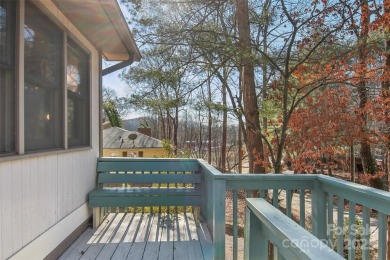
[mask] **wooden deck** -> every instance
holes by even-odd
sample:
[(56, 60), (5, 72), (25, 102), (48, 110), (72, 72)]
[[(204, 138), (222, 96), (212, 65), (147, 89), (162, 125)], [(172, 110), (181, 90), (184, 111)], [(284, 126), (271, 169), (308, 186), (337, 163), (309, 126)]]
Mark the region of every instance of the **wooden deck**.
[(110, 213), (104, 220), (97, 230), (89, 229), (84, 232), (79, 238), (59, 259), (63, 260), (88, 259), (116, 259), (120, 260), (129, 259), (135, 260), (148, 259), (189, 259), (212, 259), (212, 242), (208, 231), (205, 224), (201, 222), (198, 228), (196, 227), (192, 213), (171, 214), (129, 213)]

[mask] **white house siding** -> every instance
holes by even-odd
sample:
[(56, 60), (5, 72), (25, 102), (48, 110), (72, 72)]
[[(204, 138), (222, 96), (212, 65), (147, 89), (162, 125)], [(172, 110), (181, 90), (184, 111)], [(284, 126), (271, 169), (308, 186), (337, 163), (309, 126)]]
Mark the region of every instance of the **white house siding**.
[[(42, 238), (48, 230), (59, 225), (58, 223), (65, 218), (71, 216), (78, 208), (86, 206), (88, 192), (95, 187), (96, 177), (96, 163), (99, 151), (99, 97), (98, 93), (99, 81), (99, 54), (93, 47), (60, 11), (56, 7), (51, 1), (47, 0), (34, 1), (42, 10), (86, 47), (91, 51), (91, 144), (92, 148), (87, 148), (38, 154), (7, 157), (0, 158), (0, 259), (6, 259), (31, 246), (38, 237)], [(67, 236), (59, 232), (56, 236), (65, 238)], [(55, 248), (44, 248), (46, 254)], [(79, 220), (80, 223), (74, 223), (75, 228), (84, 221)], [(30, 259), (35, 259), (32, 255)]]
[(9, 257), (15, 253), (75, 210), (87, 201), (87, 193), (95, 187), (96, 164), (97, 155), (95, 150), (90, 150), (79, 152), (29, 158), (22, 160), (18, 160), (0, 163), (0, 182), (1, 206), (0, 210), (1, 232), (1, 245), (2, 259)]

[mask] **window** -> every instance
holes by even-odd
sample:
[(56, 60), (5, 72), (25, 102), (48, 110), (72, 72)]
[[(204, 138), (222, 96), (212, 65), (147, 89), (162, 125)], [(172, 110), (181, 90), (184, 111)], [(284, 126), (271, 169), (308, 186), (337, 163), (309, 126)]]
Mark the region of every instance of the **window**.
[(39, 9), (29, 2), (26, 2), (24, 38), (25, 76), (25, 151), (32, 151), (54, 149), (63, 147), (63, 96), (62, 92), (63, 88), (63, 32), (42, 13)]
[[(77, 43), (31, 1), (25, 1), (25, 13), (19, 16), (17, 14), (18, 1), (0, 0), (0, 156), (13, 155), (20, 151), (21, 154), (25, 153), (90, 146), (91, 142), (90, 111), (90, 54)], [(17, 18), (24, 17), (22, 36), (17, 29)], [(24, 66), (24, 82), (18, 82), (19, 71), (17, 66)], [(24, 122), (24, 133), (20, 133), (17, 127), (17, 119)], [(24, 89), (24, 100), (18, 100), (17, 91), (19, 87)], [(17, 109), (20, 105), (24, 110), (24, 118), (17, 118)], [(19, 41), (24, 41), (24, 47), (20, 49), (15, 47)], [(24, 142), (18, 143), (18, 136), (24, 136)], [(17, 62), (17, 56), (23, 56), (21, 63)]]
[(68, 120), (68, 147), (86, 146), (90, 144), (90, 121), (89, 117), (90, 113), (89, 94), (89, 55), (82, 50), (74, 41), (68, 39), (67, 54), (67, 104)]
[(16, 9), (14, 1), (0, 0), (0, 155), (6, 155), (15, 153), (15, 89), (15, 25)]

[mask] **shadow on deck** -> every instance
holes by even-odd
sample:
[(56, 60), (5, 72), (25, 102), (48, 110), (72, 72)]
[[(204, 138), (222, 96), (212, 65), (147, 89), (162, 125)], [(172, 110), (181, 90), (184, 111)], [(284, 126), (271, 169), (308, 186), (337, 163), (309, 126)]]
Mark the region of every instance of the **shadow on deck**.
[(79, 238), (59, 259), (63, 260), (86, 259), (165, 259), (212, 259), (213, 253), (212, 243), (209, 232), (205, 223), (201, 222), (198, 228), (195, 224), (194, 218), (192, 213), (169, 214), (165, 213), (158, 214), (142, 213), (110, 213), (106, 217), (101, 225), (95, 230), (90, 228), (83, 233)]

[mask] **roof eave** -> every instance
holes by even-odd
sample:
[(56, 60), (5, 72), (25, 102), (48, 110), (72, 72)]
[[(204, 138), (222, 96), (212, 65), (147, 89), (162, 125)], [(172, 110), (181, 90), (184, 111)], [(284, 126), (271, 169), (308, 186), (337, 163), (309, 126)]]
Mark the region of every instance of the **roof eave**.
[(105, 60), (112, 61), (127, 61), (132, 59), (134, 61), (140, 61), (141, 55), (130, 30), (127, 24), (123, 14), (116, 0), (53, 0), (53, 1), (61, 11), (78, 29), (102, 54)]

